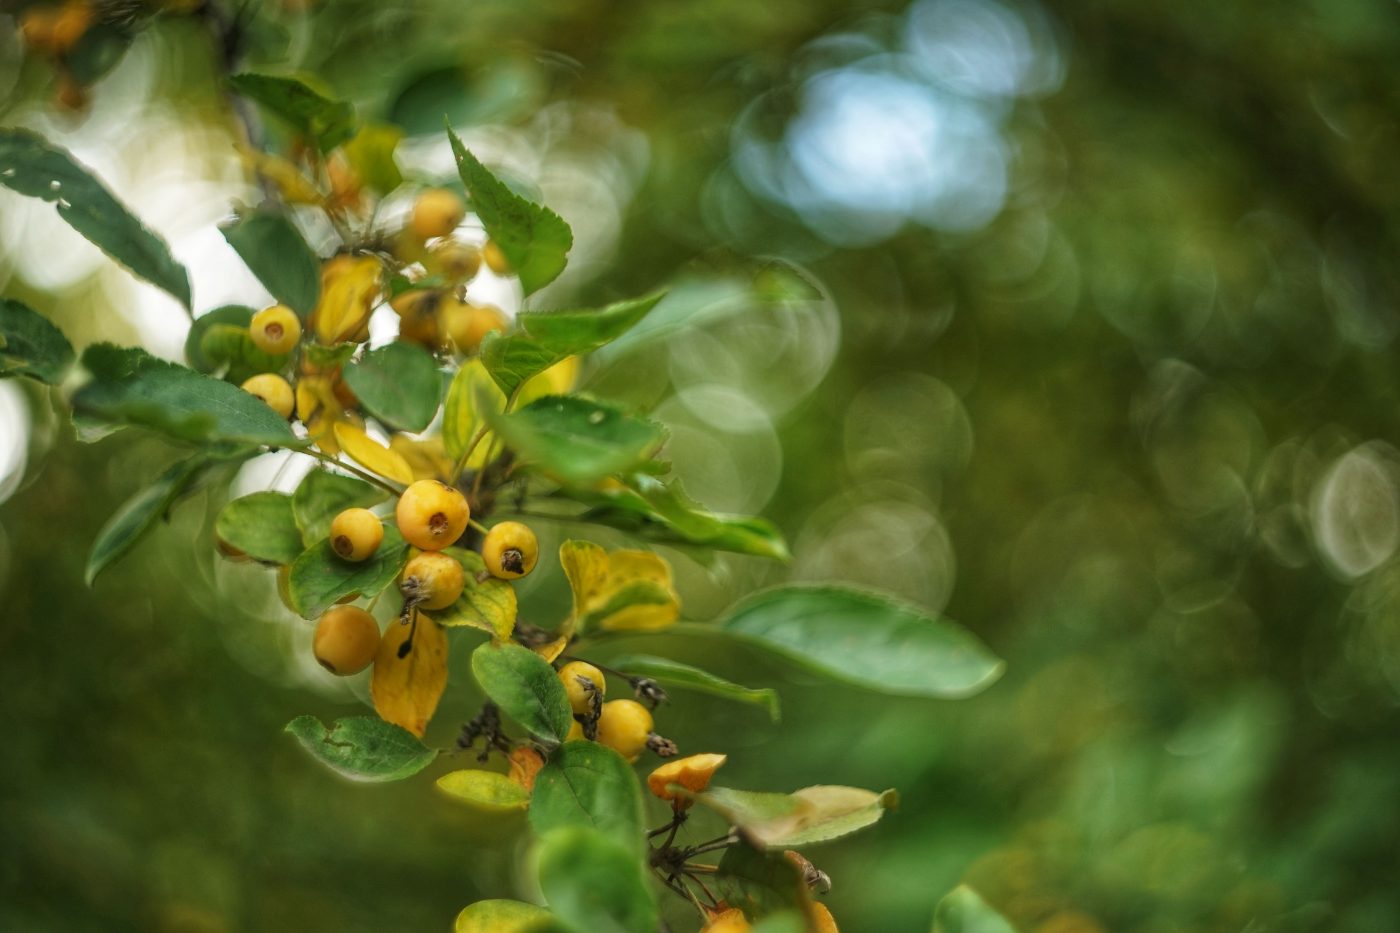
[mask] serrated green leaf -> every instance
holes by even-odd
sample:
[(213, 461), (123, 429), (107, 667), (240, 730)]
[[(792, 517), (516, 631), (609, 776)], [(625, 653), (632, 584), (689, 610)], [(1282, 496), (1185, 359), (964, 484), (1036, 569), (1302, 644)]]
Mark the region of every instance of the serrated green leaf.
[(424, 348), (412, 343), (397, 341), (371, 351), (358, 360), (345, 364), (343, 378), (365, 409), (390, 428), (418, 433), (426, 429), (436, 414), (442, 393), (442, 379), (435, 360)]
[(646, 655), (626, 655), (609, 660), (609, 666), (630, 676), (642, 676), (652, 678), (667, 687), (681, 687), (765, 708), (774, 723), (780, 720), (780, 703), (776, 691), (770, 688), (749, 688), (733, 683), (701, 669), (666, 658)]
[(331, 523), (340, 512), (352, 508), (372, 508), (388, 499), (388, 493), (380, 487), (356, 478), (318, 467), (307, 473), (294, 492), (292, 498), (293, 513), (305, 547), (328, 537)]
[(280, 564), (291, 564), (300, 556), (304, 548), (300, 533), (294, 518), (291, 497), (277, 492), (258, 492), (233, 500), (225, 505), (216, 519), (215, 532), (220, 541), (256, 560)]
[(436, 786), (446, 794), (478, 809), (494, 812), (522, 810), (531, 804), (531, 794), (504, 774), (476, 769), (464, 769), (450, 772), (437, 779)]
[(346, 777), (363, 782), (384, 782), (402, 780), (419, 772), (437, 758), (438, 752), (427, 747), (408, 731), (375, 717), (356, 717), (337, 719), (328, 730), (316, 717), (307, 715), (293, 720), (284, 730), (295, 736), (308, 751), (325, 764)]
[(386, 124), (366, 124), (342, 147), (351, 168), (364, 185), (381, 196), (388, 194), (402, 183), (403, 177), (395, 159), (395, 149), (404, 136), (404, 131), (397, 126)]
[(90, 550), (85, 572), (86, 583), (90, 586), (102, 571), (130, 550), (142, 536), (152, 528), (181, 495), (188, 491), (200, 472), (208, 463), (208, 459), (201, 454), (173, 465), (152, 482), (129, 499), (113, 514), (99, 532)]
[(1016, 933), (1015, 929), (1002, 915), (989, 905), (975, 890), (964, 884), (959, 886), (940, 900), (935, 912), (931, 933)]
[(722, 815), (727, 821), (736, 826), (753, 845), (770, 849), (784, 849), (810, 845), (838, 838), (875, 824), (886, 810), (897, 806), (898, 796), (892, 791), (877, 793), (859, 788), (819, 784), (790, 794), (744, 791), (712, 785), (705, 793), (692, 795), (694, 800)]
[(565, 267), (573, 239), (569, 226), (553, 211), (520, 197), (496, 177), (465, 147), (450, 127), (447, 131), (461, 179), (471, 199), (471, 206), (491, 239), (499, 247), (520, 280), (524, 293), (528, 295), (554, 280)]
[(576, 825), (551, 831), (541, 842), (538, 861), (540, 888), (552, 911), (567, 924), (581, 930), (626, 933), (655, 933), (658, 923), (657, 908), (639, 855), (591, 827)]
[(75, 353), (70, 343), (59, 329), (47, 319), (21, 302), (0, 298), (0, 377), (13, 376), (26, 376), (51, 385), (60, 383), (75, 360)]
[(327, 609), (341, 599), (354, 595), (366, 598), (373, 597), (394, 583), (408, 558), (408, 546), (394, 525), (386, 525), (382, 543), (374, 555), (362, 562), (348, 562), (338, 556), (325, 537), (311, 545), (292, 563), (288, 583), (289, 597), (297, 612), (308, 620), (316, 619)]
[(453, 933), (523, 933), (534, 930), (537, 922), (549, 920), (550, 915), (545, 909), (532, 904), (507, 899), (490, 899), (471, 904), (459, 913), (454, 924)]
[(323, 152), (327, 152), (354, 135), (356, 121), (354, 107), (348, 102), (327, 99), (300, 81), (292, 78), (250, 73), (230, 76), (229, 83), (240, 93), (253, 100), (297, 130), (314, 139)]
[(555, 743), (564, 741), (573, 722), (572, 713), (564, 688), (552, 666), (539, 655), (520, 645), (511, 643), (498, 645), (487, 642), (479, 646), (472, 654), (472, 672), (485, 693), (509, 716), (537, 737)]
[(314, 309), (320, 293), (321, 278), (319, 261), (298, 230), (283, 213), (262, 209), (245, 215), (232, 222), (220, 226), (220, 231), (252, 272), (274, 297), (297, 313), (304, 321)]
[(518, 610), (515, 592), (509, 582), (491, 577), (479, 581), (478, 575), (484, 568), (484, 562), (478, 553), (461, 548), (447, 547), (442, 552), (457, 559), (466, 572), (463, 593), (456, 602), (442, 610), (419, 610), (443, 626), (470, 626), (486, 632), (499, 641), (508, 640), (513, 632)]
[(38, 197), (56, 204), (59, 216), (108, 255), (138, 276), (167, 291), (189, 309), (191, 302), (189, 279), (185, 268), (174, 260), (166, 243), (146, 227), (113, 196), (106, 186), (68, 153), (32, 131), (0, 127), (0, 184), (24, 195)]
[(596, 742), (578, 740), (567, 742), (555, 751), (536, 777), (529, 815), (531, 825), (537, 834), (543, 835), (562, 826), (581, 825), (592, 827), (640, 857), (644, 846), (645, 832), (643, 802), (639, 783), (631, 767), (617, 752)]
[(491, 427), (503, 441), (525, 460), (540, 470), (575, 486), (588, 486), (614, 474), (630, 472), (652, 457), (666, 440), (666, 433), (660, 425), (629, 416), (613, 407), (579, 397), (554, 395), (543, 397), (508, 415), (490, 416)]

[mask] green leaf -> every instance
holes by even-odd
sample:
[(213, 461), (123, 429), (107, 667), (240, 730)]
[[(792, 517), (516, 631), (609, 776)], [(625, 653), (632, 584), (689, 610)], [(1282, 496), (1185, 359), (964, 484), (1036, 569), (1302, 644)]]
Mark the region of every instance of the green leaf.
[[(504, 410), (505, 397), (491, 379), (479, 360), (468, 360), (462, 364), (449, 386), (444, 407), (442, 430), (445, 450), (454, 461), (462, 456), (485, 421), (486, 414), (498, 414)], [(479, 465), (485, 462), (485, 450), (490, 443), (484, 438), (478, 445), (475, 457), (481, 457)], [(482, 402), (489, 402), (489, 411), (482, 412)]]
[(224, 305), (196, 317), (187, 333), (184, 348), (185, 358), (188, 366), (201, 373), (212, 374), (221, 370), (228, 363), (227, 359), (216, 360), (205, 356), (202, 347), (204, 335), (215, 326), (226, 326), (247, 329), (255, 312), (251, 307), (239, 305)]
[(329, 536), (331, 522), (342, 511), (352, 508), (371, 508), (385, 501), (389, 494), (380, 487), (356, 478), (318, 467), (306, 474), (292, 495), (292, 506), (296, 522), (301, 531), (303, 544), (308, 546)]
[(844, 836), (869, 826), (878, 821), (885, 811), (897, 805), (899, 795), (889, 790), (878, 793), (859, 788), (830, 785), (817, 785), (788, 794), (745, 791), (715, 786), (703, 793), (693, 796), (696, 801), (717, 812), (738, 828), (754, 846), (772, 849), (784, 849), (815, 844)]
[(385, 124), (366, 124), (360, 128), (359, 132), (342, 147), (351, 168), (365, 186), (382, 196), (388, 194), (402, 184), (403, 178), (395, 159), (395, 149), (404, 136), (404, 131), (396, 126)]
[(727, 848), (718, 865), (717, 883), (725, 900), (752, 916), (793, 909), (804, 917), (808, 914), (811, 897), (801, 870), (781, 853), (761, 851), (743, 841)]
[(498, 645), (486, 643), (479, 646), (472, 655), (472, 668), (474, 676), (485, 692), (505, 713), (536, 736), (552, 742), (563, 742), (573, 722), (572, 713), (564, 688), (552, 666), (538, 654), (517, 644)]
[(210, 461), (203, 455), (197, 455), (170, 467), (149, 485), (130, 498), (117, 510), (98, 533), (90, 551), (85, 572), (86, 583), (90, 586), (104, 569), (126, 553), (166, 514), (179, 497), (190, 489), (201, 471)]
[(589, 486), (613, 474), (629, 472), (651, 458), (666, 440), (666, 433), (660, 425), (629, 416), (615, 408), (575, 396), (546, 396), (509, 415), (494, 415), (490, 420), (495, 432), (523, 458), (545, 472), (575, 486)]
[(0, 184), (20, 193), (56, 203), (59, 215), (82, 235), (136, 275), (167, 291), (189, 309), (191, 301), (187, 270), (173, 259), (166, 243), (146, 227), (119, 202), (103, 184), (65, 150), (54, 146), (32, 131), (0, 127)]
[(329, 100), (296, 79), (260, 74), (244, 73), (229, 77), (230, 83), (238, 92), (251, 99), (295, 129), (314, 139), (323, 152), (331, 150), (354, 134), (356, 121), (354, 108), (349, 102)]
[(422, 770), (437, 757), (438, 752), (425, 746), (407, 730), (375, 717), (356, 717), (337, 719), (328, 730), (316, 717), (307, 715), (294, 719), (284, 730), (295, 736), (311, 754), (339, 773), (354, 780), (368, 782), (385, 782), (405, 779)]
[(423, 347), (408, 342), (396, 341), (365, 354), (360, 360), (345, 364), (342, 377), (367, 411), (391, 428), (418, 433), (428, 427), (437, 411), (443, 388), (443, 381), (434, 358)]
[(342, 365), (351, 359), (358, 350), (360, 345), (351, 341), (347, 341), (338, 344), (326, 345), (316, 343), (304, 344), (301, 349), (303, 360), (311, 363), (318, 367), (328, 368)]
[(133, 41), (133, 34), (123, 24), (100, 22), (89, 25), (75, 47), (64, 54), (62, 62), (75, 81), (85, 86), (91, 86), (118, 64)]
[(581, 825), (592, 827), (640, 857), (643, 853), (645, 834), (643, 803), (640, 787), (632, 768), (617, 752), (596, 742), (577, 740), (566, 743), (556, 750), (536, 777), (529, 817), (532, 828), (541, 836), (562, 826)]
[(308, 442), (295, 436), (287, 423), (263, 402), (235, 386), (157, 358), (137, 348), (120, 348), (110, 344), (98, 344), (88, 347), (81, 359), (92, 378), (71, 397), (73, 411), (110, 424), (145, 426), (181, 440), (199, 443), (222, 441), (282, 447), (303, 447)]
[(779, 913), (767, 915), (756, 922), (752, 929), (752, 933), (808, 933), (809, 929), (808, 925), (800, 914), (791, 910), (786, 910)]
[(46, 318), (20, 302), (7, 299), (0, 299), (0, 377), (19, 375), (26, 376), (53, 386), (61, 382), (75, 358), (74, 350), (62, 332)]
[(303, 548), (301, 536), (293, 515), (292, 497), (276, 492), (259, 492), (233, 500), (225, 505), (216, 519), (215, 532), (220, 541), (256, 560), (280, 564), (291, 564), (301, 555)]
[(264, 209), (246, 214), (220, 228), (225, 238), (259, 280), (276, 299), (289, 307), (305, 321), (315, 308), (320, 293), (321, 281), (319, 261), (298, 230), (283, 213)]
[(959, 886), (940, 900), (936, 908), (931, 933), (1016, 933), (1015, 928), (998, 912), (987, 904), (975, 890), (964, 884)]
[(460, 548), (448, 547), (441, 552), (458, 559), (466, 572), (462, 595), (450, 606), (441, 610), (419, 610), (443, 626), (470, 626), (486, 632), (499, 641), (508, 640), (513, 632), (518, 610), (514, 588), (507, 581), (489, 577), (479, 581), (478, 576), (486, 567), (479, 553)]
[(490, 899), (471, 904), (459, 913), (454, 924), (453, 933), (526, 933), (536, 922), (547, 920), (550, 915), (545, 909), (535, 905), (507, 899)]
[(1004, 665), (974, 635), (951, 621), (934, 617), (919, 608), (887, 596), (841, 586), (795, 585), (763, 591), (738, 604), (720, 624), (722, 630), (760, 644), (826, 676), (887, 694), (948, 698), (968, 697), (985, 689), (1001, 675)]
[(281, 371), (286, 365), (290, 355), (271, 355), (256, 347), (246, 326), (213, 323), (202, 329), (200, 336), (199, 354), (201, 359), (214, 365), (211, 374), (216, 373), (225, 381), (238, 385), (252, 376), (260, 373)]
[(591, 932), (655, 933), (658, 925), (657, 909), (639, 855), (590, 827), (578, 825), (560, 828), (549, 833), (541, 842), (538, 859), (540, 888), (552, 911), (568, 925)]
[(649, 677), (668, 687), (685, 687), (716, 696), (762, 707), (767, 711), (773, 722), (778, 722), (780, 718), (779, 698), (775, 690), (768, 688), (748, 688), (723, 679), (702, 669), (666, 658), (646, 655), (627, 655), (609, 660), (609, 666), (628, 675)]
[(335, 553), (328, 540), (324, 538), (311, 545), (292, 563), (288, 582), (289, 596), (292, 604), (303, 618), (313, 620), (342, 598), (354, 595), (367, 598), (375, 596), (393, 583), (407, 561), (408, 547), (394, 525), (386, 525), (381, 545), (374, 555), (362, 562), (346, 562)]
[(497, 244), (520, 280), (524, 293), (528, 295), (554, 280), (565, 268), (567, 253), (573, 244), (573, 235), (567, 223), (550, 209), (523, 199), (497, 178), (465, 148), (455, 133), (449, 127), (448, 134), (461, 179), (470, 197), (472, 209), (481, 221), (490, 239)]
[(436, 786), (445, 793), (478, 809), (497, 812), (525, 809), (531, 802), (531, 794), (504, 774), (476, 769), (465, 769), (450, 772), (437, 779)]

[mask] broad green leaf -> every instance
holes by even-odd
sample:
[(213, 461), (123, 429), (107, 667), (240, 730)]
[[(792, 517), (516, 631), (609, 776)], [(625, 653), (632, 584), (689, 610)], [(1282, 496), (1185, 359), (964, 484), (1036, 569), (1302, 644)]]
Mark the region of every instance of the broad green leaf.
[(204, 455), (196, 455), (169, 468), (154, 481), (125, 502), (100, 530), (90, 550), (85, 573), (86, 582), (90, 587), (101, 571), (129, 551), (142, 536), (154, 526), (158, 519), (162, 518), (179, 497), (189, 489), (209, 460)]
[(220, 541), (256, 560), (280, 564), (291, 564), (301, 555), (303, 548), (301, 536), (293, 515), (292, 497), (276, 492), (259, 492), (233, 500), (226, 504), (217, 517), (215, 531)]
[(455, 603), (440, 611), (421, 610), (443, 626), (470, 626), (486, 632), (499, 641), (507, 641), (513, 632), (517, 614), (517, 601), (514, 589), (509, 582), (488, 576), (484, 581), (476, 577), (485, 567), (483, 559), (475, 552), (450, 546), (442, 551), (461, 562), (466, 572), (463, 593)]
[(370, 684), (371, 699), (379, 716), (404, 728), (416, 735), (422, 736), (439, 703), (448, 679), (447, 656), (448, 645), (445, 630), (421, 613), (414, 613), (411, 623), (391, 622), (384, 632), (374, 661)]
[(255, 375), (268, 372), (280, 372), (286, 365), (290, 355), (271, 355), (258, 348), (252, 339), (248, 327), (216, 323), (212, 323), (201, 329), (199, 337), (199, 353), (201, 360), (213, 364), (209, 374), (217, 374), (225, 381), (238, 385)]
[(291, 602), (302, 617), (311, 620), (317, 619), (327, 609), (341, 599), (355, 594), (367, 598), (375, 596), (393, 583), (407, 560), (407, 546), (396, 527), (387, 524), (382, 543), (374, 555), (362, 562), (348, 562), (337, 555), (325, 537), (310, 546), (292, 563), (288, 583)]
[(553, 211), (520, 197), (496, 177), (464, 147), (457, 135), (449, 128), (448, 135), (461, 179), (470, 197), (472, 210), (477, 215), (491, 240), (497, 244), (520, 280), (524, 293), (528, 295), (554, 280), (565, 267), (573, 239), (569, 226)]
[(780, 852), (761, 851), (743, 841), (727, 848), (718, 865), (717, 885), (721, 894), (730, 905), (742, 909), (751, 916), (791, 910), (802, 916), (808, 916), (811, 902), (810, 893), (801, 870)]
[(230, 76), (229, 81), (236, 91), (253, 100), (297, 130), (315, 140), (322, 151), (329, 151), (352, 136), (355, 131), (355, 111), (351, 103), (327, 99), (300, 81), (292, 78), (250, 73)]
[(282, 447), (301, 447), (306, 443), (293, 434), (288, 424), (263, 402), (235, 386), (154, 357), (137, 348), (119, 348), (107, 343), (88, 347), (81, 359), (92, 378), (71, 397), (74, 411), (109, 424), (146, 426), (185, 441), (200, 443), (227, 441)]
[(639, 854), (591, 827), (576, 825), (559, 828), (546, 835), (541, 842), (538, 859), (540, 888), (552, 911), (568, 925), (595, 933), (655, 933), (658, 923), (657, 909)]
[(376, 123), (363, 125), (353, 138), (344, 144), (343, 149), (350, 166), (363, 184), (381, 196), (388, 194), (402, 183), (403, 177), (395, 159), (395, 149), (404, 136), (404, 131), (396, 126)]
[(749, 688), (736, 684), (696, 667), (661, 657), (645, 655), (626, 655), (609, 660), (609, 666), (628, 675), (649, 677), (668, 687), (682, 687), (764, 708), (775, 723), (780, 719), (779, 698), (775, 690), (768, 688)]
[(307, 715), (294, 719), (285, 730), (298, 738), (302, 745), (317, 758), (339, 773), (354, 780), (368, 782), (385, 782), (405, 779), (422, 770), (437, 757), (438, 752), (425, 746), (406, 730), (375, 717), (354, 717), (337, 719), (328, 730), (316, 717)]
[[(463, 363), (450, 384), (445, 401), (442, 431), (446, 451), (454, 461), (460, 458), (485, 424), (487, 414), (499, 414), (505, 410), (505, 396), (493, 382), (479, 359), (473, 359)], [(475, 469), (485, 464), (492, 439), (485, 437), (477, 445), (466, 466)], [(489, 403), (489, 412), (482, 412), (482, 402)]]
[(493, 380), (505, 395), (509, 396), (528, 380), (566, 357), (569, 354), (556, 354), (524, 334), (506, 335), (496, 332), (487, 335), (480, 346), (479, 359)]
[(436, 786), (450, 796), (478, 809), (495, 812), (522, 810), (531, 804), (531, 793), (502, 773), (473, 769), (451, 771), (437, 779)]
[(103, 184), (65, 150), (53, 145), (37, 134), (24, 129), (0, 128), (0, 184), (23, 194), (54, 202), (61, 217), (82, 235), (136, 275), (167, 291), (189, 309), (191, 302), (188, 275), (184, 267), (174, 260), (166, 243), (147, 228), (119, 202)]
[(783, 849), (810, 845), (844, 836), (876, 823), (885, 811), (897, 805), (898, 795), (892, 791), (878, 793), (858, 788), (830, 785), (818, 785), (787, 794), (745, 791), (715, 786), (693, 797), (696, 801), (717, 812), (743, 832), (746, 838), (755, 845), (771, 849)]
[(277, 300), (291, 308), (304, 321), (315, 308), (320, 292), (320, 262), (297, 229), (285, 215), (277, 211), (262, 209), (244, 215), (219, 227), (225, 238), (257, 278)]
[(950, 698), (968, 697), (986, 688), (1000, 676), (1004, 665), (974, 635), (956, 624), (888, 596), (840, 586), (794, 585), (763, 591), (741, 602), (719, 623), (722, 630), (758, 643), (827, 676), (887, 694)]
[(471, 904), (459, 913), (454, 924), (453, 933), (524, 933), (533, 929), (535, 922), (547, 920), (550, 915), (544, 908), (523, 902), (503, 899), (490, 899)]
[(986, 903), (976, 891), (964, 884), (959, 886), (940, 900), (936, 908), (931, 933), (1016, 933), (1015, 928), (997, 911)]
[(555, 751), (536, 777), (529, 815), (531, 825), (537, 834), (543, 835), (562, 826), (581, 825), (592, 827), (640, 857), (643, 853), (645, 834), (643, 803), (639, 783), (631, 767), (617, 752), (596, 742), (578, 740), (567, 742)]
[(371, 508), (388, 499), (388, 493), (379, 487), (359, 479), (321, 468), (308, 472), (293, 493), (292, 502), (294, 517), (302, 535), (303, 544), (308, 545), (328, 537), (331, 523), (340, 512), (352, 508)]
[(74, 350), (62, 332), (47, 319), (20, 302), (7, 299), (0, 299), (0, 377), (13, 376), (26, 376), (51, 385), (60, 383), (75, 360)]
[(505, 443), (538, 469), (572, 485), (589, 486), (614, 474), (630, 472), (651, 458), (666, 440), (666, 433), (660, 425), (629, 416), (610, 406), (574, 396), (544, 396), (510, 415), (496, 415), (490, 418), (492, 427)]
[(473, 674), (485, 693), (509, 716), (536, 736), (551, 742), (563, 742), (573, 721), (572, 713), (564, 688), (552, 666), (537, 654), (522, 646), (513, 643), (498, 645), (486, 643), (479, 646), (472, 655)]
[(437, 411), (442, 393), (442, 377), (432, 356), (424, 348), (412, 343), (396, 341), (375, 350), (370, 351), (358, 360), (345, 364), (342, 377), (367, 411), (389, 427), (416, 433), (427, 428)]

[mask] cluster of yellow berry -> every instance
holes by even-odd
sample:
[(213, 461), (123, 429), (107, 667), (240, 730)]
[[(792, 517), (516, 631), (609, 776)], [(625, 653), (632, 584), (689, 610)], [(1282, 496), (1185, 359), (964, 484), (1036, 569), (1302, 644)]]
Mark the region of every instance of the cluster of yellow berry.
[(77, 47), (95, 21), (96, 13), (91, 0), (65, 0), (59, 3), (41, 3), (28, 6), (19, 16), (20, 36), (31, 53), (50, 59), (59, 77), (54, 100), (62, 107), (69, 110), (82, 110), (88, 102), (88, 88), (72, 74), (67, 58)]
[(596, 666), (584, 661), (572, 661), (562, 666), (558, 672), (574, 715), (574, 722), (567, 736), (568, 740), (587, 739), (594, 740), (616, 751), (630, 762), (634, 762), (649, 744), (656, 744), (652, 713), (646, 706), (634, 699), (617, 699), (604, 702), (606, 682), (603, 672)]

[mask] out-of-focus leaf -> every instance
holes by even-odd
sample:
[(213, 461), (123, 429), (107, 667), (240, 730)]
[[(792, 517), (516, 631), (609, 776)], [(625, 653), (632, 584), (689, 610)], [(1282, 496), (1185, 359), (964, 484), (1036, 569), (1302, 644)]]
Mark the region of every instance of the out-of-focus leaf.
[(356, 119), (354, 108), (349, 102), (329, 100), (300, 81), (292, 78), (252, 73), (232, 75), (228, 80), (235, 89), (316, 142), (322, 151), (330, 150), (354, 135)]
[(531, 825), (537, 834), (543, 835), (562, 826), (577, 825), (591, 826), (620, 844), (639, 858), (643, 855), (645, 831), (642, 797), (639, 784), (631, 767), (617, 752), (596, 742), (577, 740), (566, 743), (554, 752), (536, 778), (529, 815)]
[(396, 341), (364, 354), (359, 360), (345, 364), (342, 377), (368, 412), (391, 428), (417, 433), (427, 428), (437, 411), (442, 393), (443, 381), (436, 362), (428, 352), (416, 344)]
[(550, 915), (544, 908), (518, 901), (501, 899), (490, 899), (471, 904), (459, 913), (454, 924), (453, 933), (526, 933), (534, 930), (537, 922), (547, 920)]
[(477, 809), (493, 812), (505, 812), (524, 809), (531, 804), (531, 794), (502, 773), (473, 769), (451, 771), (437, 779), (436, 786), (448, 795)]
[(551, 831), (541, 842), (538, 861), (540, 888), (552, 911), (567, 924), (580, 930), (626, 933), (653, 933), (657, 929), (658, 915), (652, 892), (647, 882), (643, 863), (637, 853), (592, 827), (575, 824)]
[(89, 87), (113, 69), (121, 60), (132, 43), (133, 35), (129, 29), (115, 23), (95, 22), (87, 28), (76, 45), (64, 54), (63, 62), (75, 82)]
[(60, 383), (75, 359), (74, 350), (62, 332), (46, 318), (20, 302), (8, 299), (0, 299), (0, 377), (21, 375), (52, 385)]
[(775, 723), (780, 719), (779, 698), (775, 690), (768, 688), (749, 688), (733, 683), (701, 669), (666, 658), (646, 655), (626, 655), (609, 660), (609, 666), (632, 676), (649, 677), (668, 687), (682, 687), (761, 707), (766, 710)]
[(727, 848), (719, 863), (716, 881), (720, 891), (727, 902), (753, 916), (791, 910), (804, 917), (809, 915), (811, 904), (810, 892), (800, 869), (781, 853), (762, 851), (743, 841)]
[(402, 780), (422, 770), (437, 757), (438, 752), (425, 746), (413, 735), (399, 727), (375, 717), (356, 717), (337, 719), (328, 730), (315, 716), (301, 716), (289, 723), (285, 730), (297, 737), (304, 747), (321, 761), (342, 775), (357, 781), (382, 782)]
[[(461, 457), (478, 433), (487, 423), (486, 415), (497, 415), (504, 411), (506, 398), (492, 380), (479, 359), (473, 359), (463, 363), (450, 384), (445, 400), (442, 430), (446, 453), (455, 461)], [(488, 434), (479, 441), (465, 465), (472, 469), (479, 469), (487, 462), (494, 439)]]
[(588, 486), (615, 474), (631, 472), (653, 456), (666, 439), (666, 433), (660, 425), (624, 414), (616, 408), (578, 397), (553, 395), (540, 398), (512, 414), (491, 416), (489, 420), (499, 437), (534, 467), (571, 485)]
[(104, 185), (65, 150), (55, 146), (33, 131), (0, 127), (0, 184), (24, 195), (37, 197), (56, 203), (58, 213), (74, 229), (136, 275), (167, 291), (189, 309), (191, 300), (187, 270), (174, 260), (166, 243), (144, 225), (118, 201)]
[(719, 813), (739, 829), (753, 845), (772, 849), (779, 849), (810, 845), (844, 836), (876, 823), (885, 811), (897, 805), (898, 795), (893, 791), (878, 793), (859, 788), (820, 784), (789, 794), (744, 791), (714, 786), (702, 794), (693, 795), (696, 801)]
[(188, 491), (200, 472), (210, 461), (203, 455), (196, 455), (169, 468), (156, 479), (125, 502), (109, 519), (99, 532), (90, 550), (85, 572), (86, 582), (90, 587), (101, 571), (129, 551), (142, 536), (165, 514), (181, 495)]
[(328, 540), (323, 538), (310, 546), (292, 563), (289, 580), (289, 594), (296, 611), (304, 618), (314, 620), (340, 599), (357, 594), (367, 598), (376, 595), (392, 584), (407, 561), (407, 545), (394, 525), (385, 525), (383, 541), (373, 556), (361, 562), (348, 562), (335, 553)]
[(1015, 928), (998, 912), (987, 904), (979, 894), (967, 885), (960, 885), (938, 902), (933, 920), (932, 933), (1016, 933)]
[(347, 422), (336, 422), (333, 429), (335, 438), (341, 449), (352, 459), (373, 473), (406, 486), (414, 481), (412, 469), (400, 454), (374, 440), (361, 428)]
[(216, 519), (215, 532), (220, 541), (256, 560), (287, 565), (292, 564), (302, 554), (304, 546), (293, 513), (292, 497), (276, 492), (258, 492), (233, 500), (225, 505)]
[(292, 496), (292, 506), (297, 525), (301, 531), (303, 542), (306, 546), (328, 537), (331, 523), (340, 512), (352, 508), (371, 508), (388, 499), (388, 493), (381, 488), (359, 479), (318, 467), (305, 475)]
[(305, 321), (316, 307), (321, 285), (319, 261), (298, 230), (283, 213), (264, 209), (248, 213), (219, 228), (225, 238), (259, 280), (278, 301), (288, 306)]
[(370, 316), (381, 295), (383, 269), (380, 261), (372, 256), (358, 255), (338, 255), (322, 263), (320, 296), (310, 323), (317, 340), (327, 346), (365, 339), (364, 333)]
[(409, 623), (391, 622), (384, 632), (373, 664), (370, 691), (376, 712), (383, 718), (421, 737), (434, 713), (445, 688), (448, 676), (447, 659), (448, 642), (445, 630), (427, 617), (415, 613), (416, 621)]
[(499, 644), (486, 643), (479, 646), (472, 654), (472, 670), (476, 679), (489, 698), (505, 713), (537, 737), (556, 743), (564, 741), (573, 722), (572, 713), (564, 688), (552, 666), (537, 654), (515, 643)]
[(261, 373), (282, 371), (290, 356), (268, 354), (256, 346), (247, 327), (216, 323), (211, 323), (201, 329), (199, 337), (199, 354), (201, 359), (213, 365), (209, 373), (218, 373), (225, 381), (239, 385), (252, 376)]
[(448, 608), (433, 611), (421, 610), (443, 626), (470, 626), (486, 632), (498, 641), (508, 640), (513, 630), (517, 615), (517, 599), (513, 588), (507, 581), (489, 577), (479, 581), (477, 576), (484, 568), (484, 562), (478, 553), (450, 546), (442, 551), (462, 563), (466, 573), (462, 596)]
[(343, 150), (352, 169), (363, 183), (373, 191), (382, 196), (394, 190), (402, 183), (403, 177), (395, 159), (395, 149), (404, 136), (404, 131), (397, 126), (376, 123), (363, 125), (356, 135), (345, 144)]

